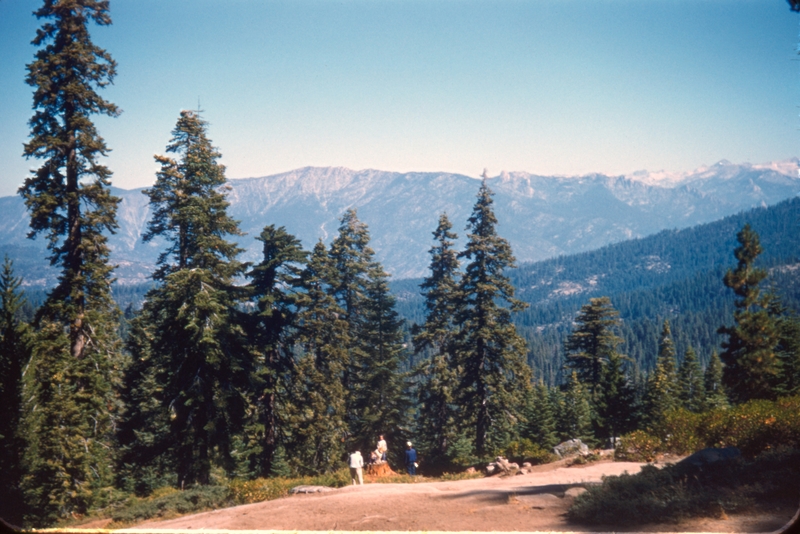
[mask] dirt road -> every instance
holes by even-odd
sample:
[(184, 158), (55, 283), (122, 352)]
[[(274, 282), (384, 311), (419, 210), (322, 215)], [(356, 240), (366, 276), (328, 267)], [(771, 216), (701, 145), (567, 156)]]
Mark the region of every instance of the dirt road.
[[(133, 533), (140, 529), (308, 530), (419, 531), (608, 531), (610, 527), (584, 528), (567, 523), (564, 515), (583, 483), (600, 482), (602, 476), (638, 472), (643, 464), (619, 462), (602, 462), (579, 467), (556, 465), (537, 466), (532, 473), (504, 478), (495, 477), (458, 481), (409, 484), (369, 484), (347, 487), (323, 493), (294, 495), (286, 498), (213, 511), (160, 522), (148, 522), (128, 530)], [(774, 513), (693, 521), (681, 524), (657, 525), (632, 530), (687, 532), (766, 532), (777, 529), (789, 520), (793, 511)]]

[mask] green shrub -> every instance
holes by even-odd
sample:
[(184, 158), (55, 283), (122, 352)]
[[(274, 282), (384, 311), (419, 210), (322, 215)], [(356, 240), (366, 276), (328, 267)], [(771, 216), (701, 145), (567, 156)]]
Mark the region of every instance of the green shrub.
[(800, 396), (777, 399), (777, 401), (754, 400), (727, 410), (715, 410), (705, 414), (698, 429), (698, 433), (702, 435), (706, 446), (734, 446), (739, 448), (743, 454), (751, 457), (761, 452), (781, 445), (800, 448)]
[(660, 450), (680, 455), (692, 453), (704, 447), (701, 431), (702, 425), (702, 415), (684, 409), (670, 410), (665, 414), (659, 426), (650, 430), (650, 433), (661, 440)]
[(739, 448), (745, 456), (752, 458), (759, 453), (779, 446), (800, 447), (800, 396), (781, 398), (775, 401), (755, 400), (730, 408), (718, 408), (702, 414), (697, 414), (683, 410), (668, 411), (659, 427), (647, 431), (636, 431), (621, 437), (614, 457), (619, 460), (642, 461), (652, 461), (657, 453), (688, 454), (707, 447), (724, 447), (733, 446)]
[(445, 481), (451, 481), (466, 480), (480, 478), (484, 477), (483, 473), (478, 471), (472, 472), (468, 472), (464, 471), (459, 473), (443, 473), (440, 478), (440, 480)]
[(521, 463), (525, 462), (529, 462), (534, 465), (553, 462), (557, 460), (557, 456), (550, 451), (545, 449), (537, 443), (532, 442), (530, 439), (523, 438), (510, 443), (505, 451), (505, 457)]
[(601, 485), (587, 487), (587, 492), (577, 497), (568, 512), (568, 521), (588, 525), (604, 525), (627, 526), (661, 522), (674, 522), (690, 516), (717, 516), (723, 512), (742, 512), (760, 503), (795, 505), (800, 495), (796, 480), (800, 479), (800, 449), (781, 448), (763, 453), (753, 460), (741, 458), (701, 470), (681, 464), (669, 465), (662, 469), (650, 465), (644, 466), (639, 474), (604, 477)]
[(168, 517), (206, 510), (224, 507), (233, 504), (231, 490), (226, 486), (197, 486), (183, 491), (163, 491), (158, 495), (143, 499), (139, 499), (131, 505), (112, 512), (111, 517), (115, 523), (130, 524), (150, 519)]
[(656, 455), (660, 451), (662, 444), (660, 439), (641, 430), (637, 430), (621, 437), (618, 442), (615, 452), (615, 459), (619, 461), (627, 461), (650, 462), (654, 460)]

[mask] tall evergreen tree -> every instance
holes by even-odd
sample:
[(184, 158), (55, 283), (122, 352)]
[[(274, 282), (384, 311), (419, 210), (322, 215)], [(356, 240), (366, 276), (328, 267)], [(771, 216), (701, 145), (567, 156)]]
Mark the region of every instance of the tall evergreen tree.
[(467, 228), (468, 238), (465, 250), (457, 256), (468, 261), (459, 288), (460, 303), (456, 318), (461, 327), (458, 340), (458, 363), (462, 372), (458, 390), (457, 399), (463, 410), (462, 420), (474, 427), (474, 450), (479, 457), (504, 446), (520, 421), (526, 391), (530, 386), (531, 371), (525, 360), (527, 348), (511, 320), (511, 313), (523, 310), (528, 305), (514, 298), (514, 289), (503, 270), (515, 267), (515, 260), (508, 242), (496, 233), (497, 220), (493, 211), (492, 192), (487, 185), (485, 173)]
[(350, 342), (344, 312), (331, 294), (334, 277), (333, 266), (324, 244), (320, 241), (315, 246), (301, 275), (301, 286), (304, 290), (298, 294), (296, 322), (297, 333), (295, 340), (302, 353), (295, 368), (297, 373), (292, 386), (292, 399), (288, 421), (292, 431), (285, 449), (292, 452), (289, 462), (296, 472), (307, 474), (337, 470), (344, 457), (344, 442), (347, 435), (346, 414), (346, 390), (342, 381), (348, 362), (348, 348)]
[(728, 398), (723, 383), (723, 365), (716, 351), (714, 351), (711, 356), (705, 370), (703, 379), (705, 396), (704, 395), (703, 410), (705, 411), (728, 406)]
[(652, 427), (658, 425), (662, 420), (665, 413), (679, 406), (679, 395), (675, 357), (676, 353), (668, 319), (664, 321), (659, 343), (659, 352), (654, 369), (647, 379), (644, 406), (646, 422)]
[(624, 357), (615, 351), (609, 354), (607, 362), (602, 370), (601, 385), (594, 397), (594, 409), (595, 415), (594, 436), (600, 438), (610, 438), (614, 441), (619, 436), (634, 429), (636, 422), (636, 416), (635, 409), (636, 403), (634, 387), (623, 369)]
[(686, 352), (684, 358), (679, 367), (677, 374), (677, 387), (679, 398), (679, 405), (685, 409), (694, 412), (698, 412), (702, 411), (705, 397), (705, 389), (703, 381), (703, 372), (693, 348), (689, 347)]
[(0, 517), (16, 524), (22, 524), (24, 505), (24, 501), (20, 485), (23, 473), (24, 431), (22, 424), (22, 409), (23, 371), (30, 358), (29, 335), (28, 325), (21, 321), (19, 316), (24, 299), (20, 292), (21, 279), (15, 276), (11, 260), (6, 256), (0, 275), (0, 407), (0, 472), (4, 481), (0, 487)]
[(577, 376), (577, 372), (573, 370), (563, 392), (559, 396), (557, 423), (557, 431), (561, 440), (579, 439), (584, 442), (591, 444), (594, 440), (592, 429), (592, 413), (589, 393)]
[(588, 385), (592, 397), (597, 397), (604, 373), (604, 368), (617, 352), (617, 348), (623, 340), (614, 332), (619, 326), (619, 312), (614, 309), (608, 297), (590, 298), (590, 302), (582, 307), (574, 322), (576, 326), (570, 334), (565, 344), (566, 366), (576, 371), (578, 377), (583, 383)]
[(753, 399), (774, 397), (779, 365), (776, 350), (778, 342), (778, 333), (775, 321), (768, 311), (769, 295), (761, 293), (759, 285), (767, 275), (766, 270), (754, 267), (755, 261), (762, 251), (758, 235), (748, 224), (736, 235), (739, 245), (733, 253), (738, 261), (736, 269), (727, 272), (723, 280), (726, 286), (732, 289), (737, 297), (734, 314), (735, 326), (721, 326), (717, 332), (727, 336), (727, 341), (723, 341), (720, 357), (725, 365), (723, 378), (728, 393), (733, 402), (743, 402)]
[(349, 392), (347, 406), (347, 423), (352, 427), (358, 418), (356, 407), (358, 403), (358, 381), (361, 370), (368, 365), (368, 361), (365, 333), (365, 302), (370, 270), (373, 264), (374, 252), (369, 246), (370, 235), (366, 224), (359, 220), (355, 209), (348, 209), (342, 217), (337, 237), (331, 243), (329, 255), (332, 269), (330, 273), (331, 279), (330, 291), (343, 311), (348, 333), (349, 344), (346, 348), (348, 353), (348, 361), (343, 378), (345, 389)]
[(369, 450), (379, 435), (383, 434), (388, 442), (396, 444), (389, 452), (395, 454), (394, 461), (399, 462), (403, 450), (401, 446), (409, 436), (408, 422), (410, 409), (408, 380), (406, 374), (399, 370), (405, 355), (405, 347), (402, 323), (394, 309), (395, 300), (389, 289), (388, 276), (377, 262), (371, 269), (364, 304), (364, 325), (362, 331), (364, 351), (366, 355), (365, 364), (360, 369), (354, 389), (354, 408), (358, 416), (352, 428), (353, 435), (352, 440), (362, 450)]
[(413, 341), (415, 352), (420, 353), (427, 352), (430, 356), (422, 361), (415, 371), (418, 381), (419, 424), (415, 432), (420, 449), (432, 463), (443, 461), (451, 444), (457, 435), (454, 405), (454, 395), (457, 376), (454, 344), (457, 328), (453, 321), (458, 301), (459, 262), (453, 245), (457, 235), (451, 231), (452, 226), (446, 214), (441, 214), (437, 228), (433, 233), (435, 243), (431, 250), (430, 276), (426, 278), (420, 286), (425, 299), (425, 323), (415, 330)]
[(776, 346), (776, 353), (779, 364), (778, 376), (775, 391), (781, 395), (794, 395), (800, 393), (800, 317), (795, 313), (790, 311), (782, 304), (777, 296), (771, 295), (768, 307), (769, 312), (775, 320), (778, 336), (778, 342)]
[(522, 433), (522, 437), (529, 439), (543, 448), (549, 450), (558, 444), (558, 439), (556, 423), (556, 410), (558, 406), (553, 406), (553, 394), (543, 382), (540, 382), (529, 391), (525, 411), (526, 422)]
[(237, 223), (227, 215), (228, 202), (219, 189), (225, 182), (224, 167), (217, 162), (221, 155), (206, 136), (206, 124), (195, 111), (182, 111), (166, 151), (180, 156), (179, 161), (163, 155), (155, 158), (161, 165), (155, 186), (143, 192), (150, 198), (153, 215), (144, 238), (150, 240), (158, 236), (167, 241), (168, 249), (159, 258), (160, 267), (153, 276), (159, 285), (148, 293), (142, 316), (149, 340), (150, 364), (156, 367), (162, 409), (169, 412), (169, 453), (174, 461), (178, 485), (209, 483), (212, 464), (233, 472), (232, 442), (242, 425), (250, 364), (247, 358), (237, 308), (242, 300), (242, 289), (234, 286), (234, 278), (243, 274), (244, 266), (235, 259), (241, 249), (227, 237), (240, 234)]
[(284, 419), (294, 371), (294, 357), (290, 340), (291, 328), (295, 320), (296, 309), (294, 292), (299, 284), (300, 273), (307, 256), (298, 239), (287, 233), (284, 227), (266, 226), (257, 239), (263, 243), (263, 260), (246, 275), (252, 280), (249, 286), (257, 311), (249, 317), (247, 330), (252, 357), (256, 364), (252, 377), (253, 405), (254, 413), (248, 432), (251, 441), (248, 453), (251, 472), (260, 476), (269, 476), (273, 470), (273, 463), (282, 437), (286, 432)]
[(99, 489), (111, 482), (112, 430), (119, 410), (113, 391), (117, 383), (119, 341), (116, 331), (119, 313), (110, 296), (111, 272), (106, 233), (115, 231), (118, 199), (109, 192), (110, 170), (97, 161), (109, 151), (90, 118), (95, 114), (117, 116), (118, 108), (98, 95), (97, 90), (112, 82), (117, 66), (109, 54), (91, 41), (88, 26), (92, 21), (101, 27), (111, 24), (107, 1), (87, 0), (46, 0), (34, 14), (45, 21), (32, 43), (40, 48), (28, 68), (27, 83), (34, 88), (30, 141), (24, 145), (24, 157), (43, 160), (43, 164), (19, 189), (31, 216), (29, 237), (47, 234), (51, 263), (61, 268), (60, 278), (38, 313), (33, 347), (31, 388), (25, 395), (34, 399), (37, 413), (28, 418), (27, 474), (24, 480), (28, 501), (38, 522), (47, 523), (74, 513), (82, 513), (90, 506)]

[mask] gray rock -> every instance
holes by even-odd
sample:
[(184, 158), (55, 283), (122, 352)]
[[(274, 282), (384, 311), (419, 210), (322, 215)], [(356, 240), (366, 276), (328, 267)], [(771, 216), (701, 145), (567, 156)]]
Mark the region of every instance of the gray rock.
[(323, 486), (305, 485), (293, 487), (289, 492), (291, 494), (301, 494), (316, 493), (333, 491), (333, 488)]
[(589, 456), (589, 447), (579, 439), (573, 439), (561, 443), (553, 449), (555, 454), (560, 458), (568, 458), (580, 455), (581, 456)]
[(695, 469), (702, 469), (713, 464), (723, 464), (741, 457), (741, 453), (739, 449), (735, 447), (727, 447), (725, 448), (707, 448), (699, 451), (680, 461), (677, 465)]

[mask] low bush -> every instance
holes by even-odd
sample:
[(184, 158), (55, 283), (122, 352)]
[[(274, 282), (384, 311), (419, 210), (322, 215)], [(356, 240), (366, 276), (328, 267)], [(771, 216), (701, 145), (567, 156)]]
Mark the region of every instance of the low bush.
[(148, 498), (138, 499), (125, 507), (115, 511), (110, 515), (115, 524), (129, 524), (155, 518), (165, 518), (233, 505), (232, 492), (228, 486), (196, 486), (183, 491), (175, 490), (161, 490)]
[(675, 410), (666, 413), (660, 425), (647, 431), (639, 430), (621, 437), (614, 457), (619, 460), (640, 461), (653, 461), (658, 453), (688, 454), (707, 447), (738, 447), (745, 456), (752, 458), (759, 453), (781, 446), (800, 448), (800, 396), (781, 398), (775, 401), (755, 400), (730, 408), (720, 408), (701, 414), (697, 414), (684, 410)]
[(618, 442), (615, 452), (615, 460), (622, 461), (651, 462), (654, 460), (657, 453), (661, 452), (662, 442), (659, 438), (653, 436), (642, 430), (637, 430), (621, 437)]
[(795, 504), (800, 495), (796, 480), (800, 479), (800, 450), (792, 447), (768, 451), (751, 460), (743, 458), (709, 466), (701, 470), (683, 464), (669, 465), (662, 469), (648, 465), (639, 474), (604, 477), (602, 484), (588, 487), (587, 492), (577, 497), (568, 512), (568, 521), (588, 525), (604, 525), (627, 526), (678, 521), (687, 517), (718, 516), (724, 512), (741, 512), (760, 504)]
[(536, 465), (553, 462), (559, 458), (551, 451), (545, 449), (540, 445), (524, 438), (517, 441), (514, 441), (509, 444), (504, 455), (508, 458), (519, 463), (527, 462)]

